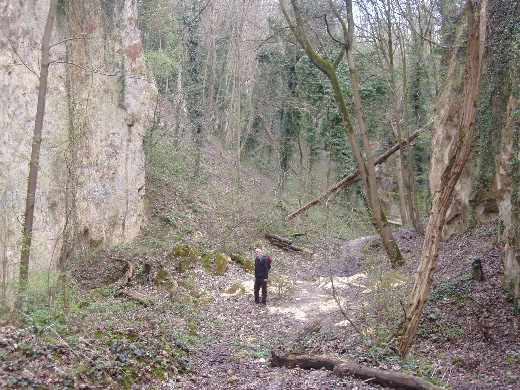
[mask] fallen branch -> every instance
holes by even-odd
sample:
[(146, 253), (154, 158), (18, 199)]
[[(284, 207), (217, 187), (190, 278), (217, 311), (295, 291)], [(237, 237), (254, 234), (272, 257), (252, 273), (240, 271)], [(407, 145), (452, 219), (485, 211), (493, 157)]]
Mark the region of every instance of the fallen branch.
[(134, 293), (122, 290), (118, 292), (120, 293), (118, 294), (123, 295), (145, 306), (148, 306), (154, 303), (153, 299)]
[(311, 335), (320, 331), (322, 326), (320, 321), (318, 320), (314, 320), (310, 322), (296, 335), (296, 340), (301, 339), (303, 339)]
[[(333, 193), (341, 188), (355, 183), (361, 180), (360, 172), (357, 170), (332, 186), (322, 195), (303, 206), (286, 217), (287, 222), (288, 221), (303, 213), (313, 206), (322, 202), (328, 198)], [(386, 161), (387, 159), (399, 149), (399, 144), (397, 143), (376, 159), (374, 163), (375, 165), (379, 165)], [(409, 144), (423, 132), (428, 129), (433, 121), (433, 116), (428, 123), (422, 128), (416, 131), (406, 140), (402, 140), (402, 145), (405, 146)]]
[(442, 390), (442, 388), (434, 385), (420, 378), (410, 375), (394, 371), (389, 371), (363, 366), (346, 359), (322, 355), (307, 355), (303, 354), (299, 355), (286, 352), (282, 350), (272, 350), (271, 357), (271, 364), (274, 366), (282, 366), (291, 368), (298, 367), (305, 369), (325, 369), (334, 371), (334, 374), (339, 377), (350, 376), (360, 379), (379, 384), (386, 387), (390, 387), (408, 390)]
[(363, 332), (349, 315), (343, 305), (336, 291), (333, 275), (331, 271), (330, 278), (332, 291), (332, 295), (339, 309), (343, 316), (360, 336), (364, 339), (365, 336)]
[(299, 251), (310, 254), (311, 254), (315, 253), (306, 248), (302, 248), (295, 245), (293, 245), (292, 241), (291, 241), (286, 238), (276, 235), (267, 233), (265, 236), (270, 242), (271, 244), (279, 247), (285, 249), (290, 249), (295, 251)]

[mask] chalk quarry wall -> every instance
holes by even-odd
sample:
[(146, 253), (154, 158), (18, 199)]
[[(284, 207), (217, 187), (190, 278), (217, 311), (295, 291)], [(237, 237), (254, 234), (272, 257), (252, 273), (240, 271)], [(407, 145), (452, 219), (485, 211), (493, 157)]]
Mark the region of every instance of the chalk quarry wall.
[[(117, 244), (130, 242), (141, 229), (144, 213), (143, 199), (145, 188), (143, 138), (147, 125), (151, 85), (146, 79), (144, 58), (140, 32), (137, 27), (137, 1), (73, 0), (62, 4), (53, 32), (49, 79), (36, 203), (31, 263), (31, 269), (53, 270), (59, 264), (65, 264), (76, 256)], [(12, 1), (0, 1), (0, 133), (0, 239), (3, 281), (16, 276), (20, 253), (20, 235), (27, 188), (28, 168), (36, 109), (41, 42), (50, 0)]]
[[(504, 242), (504, 287), (519, 300), (520, 296), (520, 153), (520, 144), (519, 75), (520, 65), (517, 57), (509, 56), (509, 62), (505, 61), (492, 50), (488, 44), (487, 72), (484, 73), (484, 85), (480, 100), (480, 109), (477, 121), (477, 136), (474, 142), (471, 156), (455, 188), (452, 201), (447, 213), (447, 218), (443, 233), (445, 237), (459, 233), (476, 224), (499, 220), (501, 233), (500, 237)], [(439, 101), (436, 118), (432, 130), (432, 151), (429, 178), (432, 194), (439, 188), (442, 172), (448, 163), (450, 146), (457, 130), (462, 98), (453, 86)], [(492, 72), (497, 68), (497, 62), (502, 66), (500, 76)], [(483, 262), (486, 254), (482, 253)], [(488, 33), (492, 41), (493, 35)]]

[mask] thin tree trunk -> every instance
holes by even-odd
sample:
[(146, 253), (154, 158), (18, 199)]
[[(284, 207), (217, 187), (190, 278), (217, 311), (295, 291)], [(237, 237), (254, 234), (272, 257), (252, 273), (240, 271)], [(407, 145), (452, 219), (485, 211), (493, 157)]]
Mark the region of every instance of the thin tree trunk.
[(48, 77), (50, 62), (50, 41), (57, 10), (57, 0), (51, 0), (43, 37), (41, 49), (42, 54), (38, 94), (37, 109), (32, 144), (31, 159), (29, 165), (29, 169), (28, 184), (22, 236), (22, 246), (19, 275), (20, 289), (20, 298), (22, 298), (27, 287), (29, 272), (29, 262), (31, 250), (33, 225), (39, 164), (45, 108)]
[(348, 28), (348, 43), (346, 46), (346, 56), (351, 78), (351, 82), (358, 127), (362, 139), (366, 162), (367, 174), (367, 179), (365, 184), (367, 195), (372, 211), (374, 221), (382, 239), (382, 243), (388, 255), (393, 266), (398, 266), (404, 264), (404, 259), (390, 229), (381, 205), (379, 196), (377, 190), (377, 185), (374, 159), (371, 147), (368, 138), (362, 110), (360, 93), (354, 61), (353, 51), (354, 35), (354, 21), (352, 5), (352, 0), (345, 0), (348, 16), (347, 20)]
[(215, 28), (216, 18), (213, 3), (210, 3), (211, 20), (210, 27), (210, 42), (208, 50), (209, 51), (208, 56), (210, 58), (209, 73), (208, 92), (206, 98), (205, 119), (204, 121), (206, 126), (209, 128), (209, 123), (212, 121), (214, 113), (214, 98), (216, 78), (216, 68), (217, 64), (216, 47), (216, 37)]
[[(389, 85), (389, 89), (392, 108), (393, 126), (394, 132), (400, 146), (399, 151), (399, 157), (397, 165), (398, 179), (399, 201), (402, 224), (407, 224), (407, 214), (405, 197), (407, 198), (409, 207), (411, 207), (410, 188), (407, 178), (405, 164), (404, 149), (402, 146), (402, 132), (399, 111), (399, 98), (397, 85), (396, 81), (394, 61), (393, 28), (391, 7), (390, 2), (387, 0), (385, 4), (387, 34), (388, 40), (388, 69), (390, 76)], [(408, 211), (410, 218), (412, 218), (412, 213)]]
[[(423, 234), (424, 230), (420, 215), (420, 211), (418, 203), (418, 197), (417, 193), (415, 172), (413, 162), (412, 148), (407, 148), (408, 180), (409, 185), (408, 202), (410, 220), (415, 229), (419, 234)], [(399, 38), (401, 54), (403, 78), (404, 122), (406, 137), (410, 138), (410, 127), (408, 97), (408, 88), (407, 65), (406, 56), (404, 47), (402, 31), (399, 31)]]
[[(364, 157), (358, 144), (344, 94), (336, 70), (345, 53), (343, 49), (333, 62), (327, 60), (317, 53), (308, 38), (304, 30), (304, 20), (296, 0), (290, 0), (294, 12), (296, 23), (293, 23), (287, 11), (283, 0), (279, 0), (282, 11), (299, 44), (305, 51), (311, 62), (327, 76), (333, 89), (334, 98), (340, 112), (344, 129), (361, 176), (374, 220), (386, 251), (393, 266), (402, 264), (403, 258), (395, 240), (394, 240), (379, 201), (376, 182), (374, 162), (369, 142), (365, 132), (361, 132), (366, 158)], [(347, 51), (347, 56), (352, 54), (350, 46), (352, 42), (352, 29), (348, 34), (344, 21), (336, 11), (336, 18), (342, 23), (344, 38), (344, 47)], [(351, 1), (346, 0), (347, 8), (350, 4), (349, 15), (350, 19), (352, 15)], [(349, 65), (353, 64), (349, 58)], [(355, 72), (351, 73), (355, 78)], [(360, 110), (355, 111), (360, 114)]]
[(487, 0), (482, 1), (480, 11), (475, 9), (477, 5), (471, 0), (467, 1), (468, 24), (468, 45), (466, 59), (466, 66), (464, 82), (463, 101), (457, 133), (454, 138), (449, 151), (450, 159), (443, 173), (439, 187), (434, 194), (433, 203), (423, 245), (420, 263), (406, 312), (406, 316), (399, 330), (399, 351), (402, 358), (406, 357), (411, 347), (425, 306), (429, 297), (439, 254), (439, 248), (447, 210), (450, 204), (454, 188), (468, 159), (475, 131), (475, 120), (481, 84), (483, 57), (485, 46), (487, 19)]

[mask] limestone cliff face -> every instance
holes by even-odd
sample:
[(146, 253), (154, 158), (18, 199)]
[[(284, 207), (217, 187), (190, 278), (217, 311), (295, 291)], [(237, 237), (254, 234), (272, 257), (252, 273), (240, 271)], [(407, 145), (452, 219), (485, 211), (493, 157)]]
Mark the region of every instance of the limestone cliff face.
[[(502, 237), (505, 243), (504, 266), (504, 286), (520, 299), (520, 162), (519, 73), (520, 65), (518, 55), (514, 56), (514, 28), (509, 19), (502, 17), (509, 14), (495, 7), (490, 14), (489, 25), (494, 27), (488, 31), (487, 66), (480, 101), (480, 108), (477, 123), (478, 136), (474, 142), (472, 154), (455, 189), (452, 202), (448, 211), (446, 225), (443, 233), (446, 237), (460, 232), (472, 225), (499, 219), (502, 223)], [(458, 125), (458, 115), (461, 98), (457, 92), (457, 81), (450, 80), (452, 89), (447, 91), (440, 100), (437, 109), (437, 117), (432, 132), (432, 151), (430, 171), (430, 183), (432, 194), (438, 188), (442, 172), (448, 162), (449, 147)]]
[[(53, 32), (49, 80), (36, 204), (31, 267), (39, 266), (49, 270), (59, 262), (65, 263), (73, 256), (133, 240), (143, 224), (144, 171), (144, 156), (142, 141), (147, 124), (150, 85), (146, 78), (140, 32), (137, 28), (137, 1), (72, 0), (61, 7)], [(50, 1), (7, 1), (0, 2), (0, 88), (0, 245), (2, 250), (3, 274), (9, 279), (15, 275), (19, 258), (20, 231), (26, 193), (29, 160), (36, 108), (41, 40)]]

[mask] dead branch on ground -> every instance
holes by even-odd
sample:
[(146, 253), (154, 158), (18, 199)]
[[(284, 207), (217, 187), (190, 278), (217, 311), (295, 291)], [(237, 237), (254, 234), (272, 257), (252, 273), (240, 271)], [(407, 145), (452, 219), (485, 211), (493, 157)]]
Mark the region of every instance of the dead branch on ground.
[(443, 389), (418, 377), (394, 371), (389, 371), (363, 366), (352, 361), (336, 357), (323, 355), (313, 355), (288, 353), (282, 350), (272, 349), (271, 362), (273, 366), (294, 368), (299, 367), (305, 369), (321, 369), (332, 370), (336, 376), (340, 377), (349, 376), (360, 379), (366, 380), (367, 382), (376, 383), (386, 387), (390, 387), (409, 390), (441, 390)]

